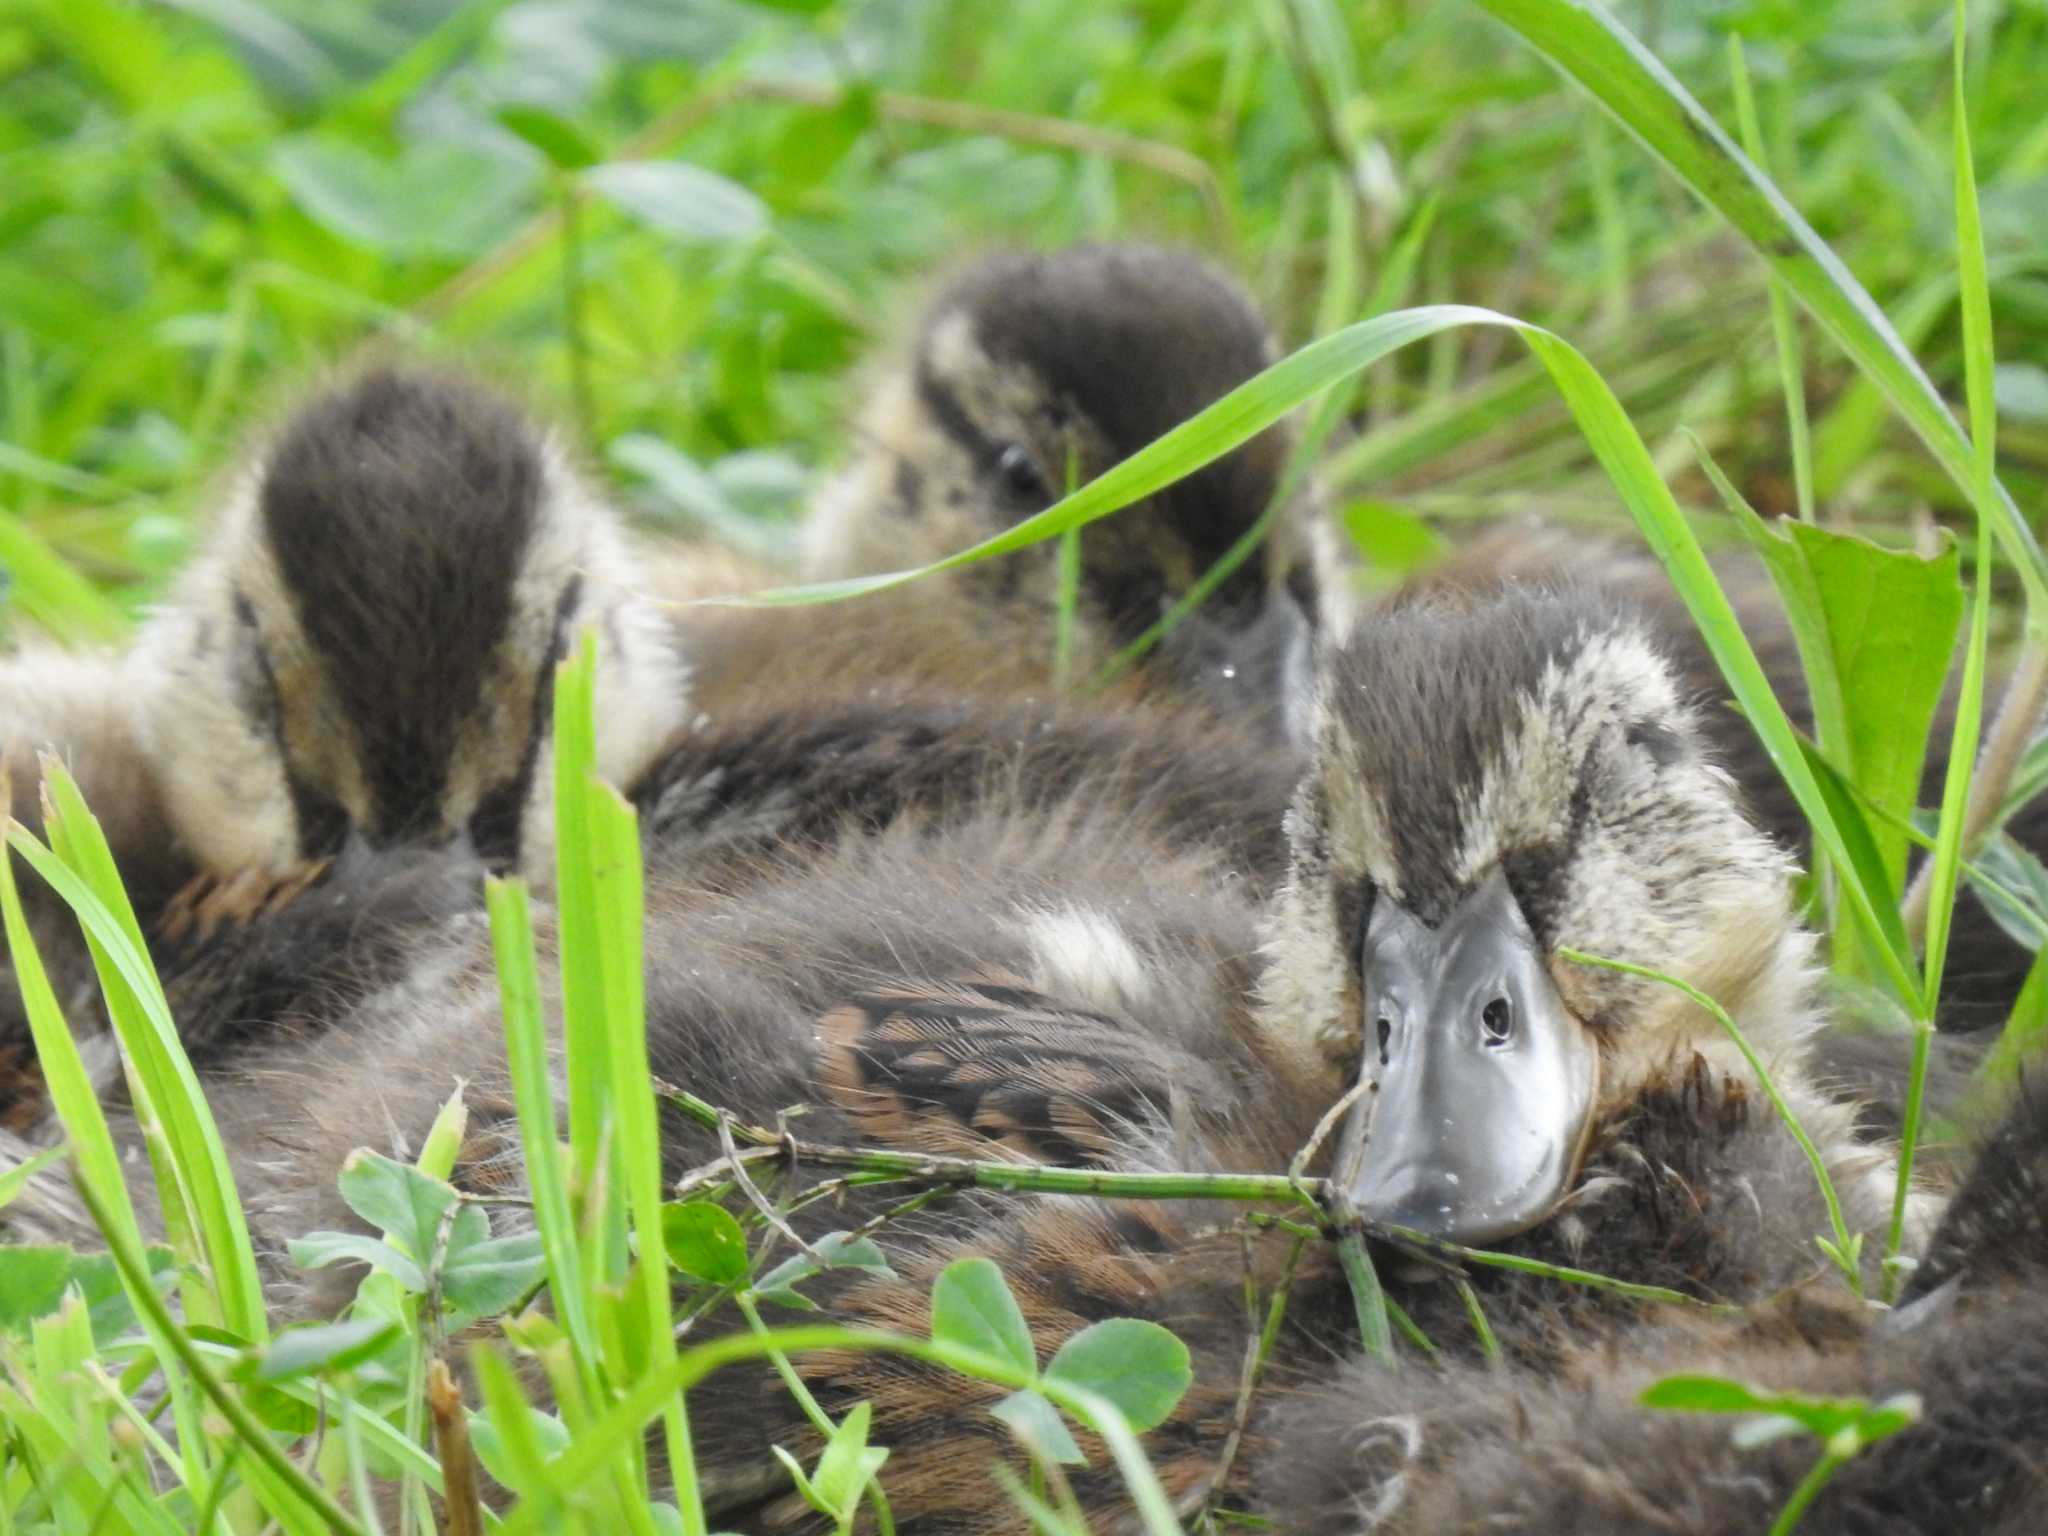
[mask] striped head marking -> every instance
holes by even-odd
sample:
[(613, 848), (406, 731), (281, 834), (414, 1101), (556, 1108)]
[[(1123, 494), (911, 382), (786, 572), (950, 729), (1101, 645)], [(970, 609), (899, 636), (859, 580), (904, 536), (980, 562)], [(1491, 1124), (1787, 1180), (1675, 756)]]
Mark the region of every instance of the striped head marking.
[(601, 629), (600, 767), (621, 778), (640, 769), (683, 717), (683, 670), (652, 608), (631, 592), (620, 536), (608, 512), (579, 485), (558, 445), (505, 401), (453, 375), (379, 367), (319, 396), (294, 414), (236, 491), (214, 543), (142, 638), (148, 680), (137, 707), (167, 779), (173, 818), (202, 861), (216, 867), (271, 866), (334, 853), (353, 837), (374, 846), (465, 842), (494, 867), (543, 867), (552, 847), (546, 787), (553, 670), (583, 624)]

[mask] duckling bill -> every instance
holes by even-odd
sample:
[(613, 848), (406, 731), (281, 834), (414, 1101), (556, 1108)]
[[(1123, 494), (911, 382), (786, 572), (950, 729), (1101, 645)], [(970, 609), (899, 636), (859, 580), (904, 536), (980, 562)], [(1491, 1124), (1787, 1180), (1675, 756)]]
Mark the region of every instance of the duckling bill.
[(1504, 876), (1498, 870), (1432, 927), (1394, 901), (1376, 903), (1367, 920), (1360, 976), (1372, 1023), (1366, 1033), (1362, 1100), (1347, 1118), (1336, 1166), (1358, 1211), (1367, 1218), (1463, 1243), (1487, 1244), (1536, 1224), (1552, 1211), (1576, 1178), (1598, 1098), (1600, 1055), (1596, 1041), (1572, 1014), (1551, 978)]

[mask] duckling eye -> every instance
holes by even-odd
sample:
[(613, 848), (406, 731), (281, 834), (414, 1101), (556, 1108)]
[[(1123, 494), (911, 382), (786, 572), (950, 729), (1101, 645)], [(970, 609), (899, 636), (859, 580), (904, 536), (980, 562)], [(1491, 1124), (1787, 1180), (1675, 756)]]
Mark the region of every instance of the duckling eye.
[(1504, 997), (1496, 996), (1483, 1007), (1481, 1019), (1485, 1043), (1489, 1046), (1504, 1046), (1513, 1036), (1513, 1012), (1509, 1001)]
[(996, 470), (1006, 493), (1020, 501), (1051, 499), (1049, 486), (1035, 461), (1026, 449), (1018, 444), (1012, 443), (1003, 447), (996, 462)]

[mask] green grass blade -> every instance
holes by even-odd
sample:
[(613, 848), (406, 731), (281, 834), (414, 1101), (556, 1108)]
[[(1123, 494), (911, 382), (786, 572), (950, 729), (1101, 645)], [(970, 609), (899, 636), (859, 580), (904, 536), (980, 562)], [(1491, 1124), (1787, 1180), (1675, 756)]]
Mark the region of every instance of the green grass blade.
[(16, 515), (0, 510), (0, 579), (0, 598), (19, 609), (42, 630), (65, 645), (84, 645), (120, 641), (131, 628), (126, 616)]
[[(1483, 7), (1526, 39), (1602, 104), (1759, 252), (1794, 295), (1882, 390), (1956, 484), (1974, 497), (1978, 479), (1975, 452), (1941, 397), (1874, 300), (1769, 179), (1751, 163), (1675, 77), (1602, 7), (1559, 0), (1478, 0)], [(2027, 592), (2029, 615), (2048, 618), (2048, 559), (2009, 495), (1993, 481), (1990, 519)]]
[[(659, 1125), (648, 1058), (645, 1017), (643, 936), (644, 920), (641, 850), (637, 818), (622, 796), (592, 775), (583, 784), (598, 905), (596, 928), (602, 938), (611, 1078), (610, 1091), (622, 1188), (640, 1258), (629, 1273), (636, 1283), (648, 1348), (647, 1359), (631, 1362), (635, 1377), (670, 1366), (676, 1354), (662, 1223), (662, 1163)], [(670, 1465), (677, 1469), (676, 1484), (683, 1536), (704, 1536), (705, 1518), (694, 1475), (690, 1430), (680, 1393), (662, 1409)]]
[[(27, 832), (10, 819), (6, 844), (0, 847), (0, 921), (4, 921), (8, 952), (50, 1101), (73, 1152), (76, 1181), (110, 1243), (121, 1238), (134, 1253), (143, 1248), (140, 1229), (122, 1173), (121, 1159), (86, 1067), (53, 992), (30, 933), (13, 872), (13, 849), (16, 837)], [(163, 1368), (179, 1431), (185, 1485), (199, 1498), (209, 1483), (207, 1445), (188, 1380), (174, 1366), (169, 1340), (151, 1326), (148, 1331)], [(135, 1285), (149, 1286), (146, 1270), (138, 1268), (133, 1276), (124, 1268), (122, 1281), (137, 1316), (147, 1320), (156, 1297), (135, 1295)], [(0, 770), (0, 802), (9, 798), (5, 774)]]
[(587, 1281), (615, 1285), (626, 1271), (625, 1217), (610, 1120), (611, 1046), (608, 983), (598, 881), (596, 842), (587, 787), (595, 777), (594, 690), (596, 649), (594, 636), (586, 631), (571, 657), (557, 669), (554, 700), (555, 833), (563, 1034), (570, 1139), (577, 1183), (585, 1200), (600, 1198), (601, 1208), (582, 1212), (587, 1241), (582, 1263)]
[[(1785, 403), (1799, 519), (1809, 523), (1815, 520), (1813, 455), (1806, 400), (1803, 361), (1797, 324), (1782, 280), (1774, 272), (1768, 285), (1768, 302)], [(1738, 123), (1746, 153), (1761, 170), (1767, 170), (1761, 132), (1740, 37), (1732, 32), (1727, 41)]]
[[(1944, 971), (1963, 852), (1963, 832), (1980, 728), (1991, 595), (1990, 541), (1985, 534), (1993, 516), (1996, 475), (1996, 406), (1993, 393), (1994, 359), (1988, 280), (1968, 118), (1966, 0), (1955, 0), (1953, 48), (1955, 221), (1966, 385), (1974, 449), (1972, 487), (1978, 518), (1975, 596), (1963, 677), (1947, 768), (1929, 892), (1923, 1020), (1932, 1019)], [(1923, 1107), (1930, 1031), (1924, 1022), (1916, 1037), (1902, 1127), (1899, 1172), (1887, 1244), (1887, 1259), (1900, 1252)], [(1887, 1265), (1886, 1298), (1891, 1296), (1895, 1267)]]
[(262, 1290), (242, 1204), (218, 1126), (185, 1051), (104, 834), (70, 775), (53, 761), (45, 774), (52, 814), (48, 826), (52, 849), (78, 878), (75, 888), (55, 870), (45, 871), (73, 909), (87, 938), (111, 1019), (137, 1079), (138, 1106), (163, 1129), (183, 1202), (196, 1224), (221, 1323), (254, 1345), (269, 1337)]
[(507, 1058), (536, 1226), (541, 1236), (555, 1313), (569, 1339), (586, 1398), (597, 1399), (596, 1342), (588, 1312), (582, 1259), (564, 1169), (552, 1087), (529, 894), (523, 881), (492, 878), (485, 886), (500, 992), (500, 1009), (506, 1035)]

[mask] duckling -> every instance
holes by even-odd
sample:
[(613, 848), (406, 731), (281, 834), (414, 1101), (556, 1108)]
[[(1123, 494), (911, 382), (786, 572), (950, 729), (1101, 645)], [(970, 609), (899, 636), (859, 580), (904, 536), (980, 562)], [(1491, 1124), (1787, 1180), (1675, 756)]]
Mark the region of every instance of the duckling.
[[(1381, 601), (1398, 605), (1439, 590), (1487, 590), (1505, 578), (1548, 584), (1566, 579), (1610, 591), (1649, 614), (1680, 670), (1685, 689), (1702, 700), (1725, 701), (1729, 692), (1714, 660), (1662, 569), (1646, 550), (1611, 539), (1520, 519), (1486, 533)], [(1990, 917), (1973, 891), (1964, 887), (1949, 952), (1938, 1022), (1945, 1031), (1962, 1032), (1997, 1027), (2008, 1017), (2034, 956)], [(1716, 571), (1772, 686), (1797, 727), (1811, 734), (1812, 714), (1803, 664), (1780, 600), (1759, 564), (1746, 554), (1717, 558)], [(1810, 851), (1810, 829), (1800, 808), (1744, 718), (1731, 707), (1713, 707), (1702, 715), (1709, 735), (1761, 824), (1781, 846), (1804, 858)], [(1953, 688), (1943, 699), (1932, 728), (1921, 793), (1922, 804), (1938, 802), (1945, 778), (1955, 705)], [(2048, 803), (2038, 801), (2017, 813), (2009, 828), (2023, 847), (2048, 855)], [(1342, 563), (1325, 552), (1320, 555), (1323, 587), (1356, 588)], [(1352, 603), (1348, 623), (1371, 609)], [(1849, 1061), (1844, 1067), (1860, 1079), (1863, 1062)]]
[[(605, 774), (631, 781), (688, 717), (687, 669), (659, 609), (638, 591), (626, 538), (613, 515), (580, 482), (561, 443), (503, 398), (451, 372), (378, 363), (341, 378), (298, 407), (230, 483), (212, 541), (123, 656), (16, 662), (0, 679), (15, 816), (36, 829), (34, 749), (68, 758), (104, 828), (145, 931), (210, 926), (239, 902), (262, 905), (278, 885), (318, 882), (328, 861), (440, 846), (478, 866), (543, 874), (552, 868), (550, 710), (555, 664), (579, 626), (601, 630), (597, 757)], [(79, 1028), (98, 1026), (90, 960), (67, 913), (36, 882), (27, 882), (39, 947)], [(8, 1063), (0, 1107), (19, 1120), (40, 1097), (11, 984), (0, 1020), (0, 1054)], [(288, 980), (272, 961), (235, 992), (238, 1020), (267, 1018)], [(202, 1008), (188, 1043), (206, 1049), (216, 1037)], [(176, 968), (178, 936), (159, 933), (159, 958)], [(324, 974), (308, 947), (305, 987)]]
[[(1115, 779), (1060, 806), (1005, 804), (1000, 754), (975, 809), (934, 825), (908, 820), (745, 854), (743, 883), (689, 864), (650, 873), (647, 992), (651, 1069), (763, 1123), (801, 1101), (808, 1138), (1114, 1167), (1277, 1171), (1350, 1087), (1331, 1175), (1369, 1221), (1742, 1303), (1814, 1280), (1827, 1214), (1801, 1151), (1763, 1104), (1762, 1084), (1713, 1020), (1666, 987), (1568, 960), (1572, 948), (1675, 974), (1718, 998), (1745, 1030), (1830, 1169), (1847, 1226), (1875, 1251), (1895, 1180), (1890, 1152), (1854, 1140), (1850, 1114), (1808, 1082), (1801, 1055), (1816, 1024), (1812, 943), (1789, 911), (1786, 856), (1750, 825), (1645, 625), (1599, 599), (1522, 593), (1470, 610), (1413, 611), (1361, 629), (1327, 659), (1317, 691), (1313, 764), (1288, 813), (1286, 875), (1271, 899), (1167, 811), (1132, 810)], [(489, 1105), (505, 1103), (486, 940), (461, 927), (417, 933), (416, 981), (370, 995), (310, 1031), (277, 1034), (213, 1070), (222, 1127), (253, 1223), (294, 1311), (319, 1313), (342, 1299), (331, 1276), (293, 1276), (276, 1258), (285, 1236), (350, 1222), (328, 1172), (359, 1143), (407, 1150), (459, 1080)], [(1152, 1446), (1175, 1497), (1205, 1498), (1231, 1427), (1244, 1346), (1240, 1236), (1212, 1207), (970, 1200), (898, 1231), (900, 1277), (821, 1288), (852, 1318), (918, 1328), (931, 1274), (965, 1251), (1002, 1258), (1045, 1345), (1100, 1317), (1136, 1312), (1171, 1324), (1194, 1351), (1197, 1386)], [(993, 1483), (961, 1477), (1003, 1443), (954, 1382), (882, 1357), (820, 1356), (801, 1365), (827, 1405), (872, 1399), (904, 1529), (981, 1532), (1008, 1521)], [(771, 1377), (727, 1373), (699, 1432), (707, 1485), (728, 1527), (802, 1529), (809, 1516), (774, 1487), (762, 1445), (807, 1434)], [(1473, 1282), (1511, 1358), (1541, 1369), (1635, 1318), (1633, 1302), (1490, 1269)], [(1355, 1325), (1336, 1266), (1318, 1253), (1304, 1264), (1279, 1379), (1321, 1370)], [(1461, 1297), (1407, 1271), (1398, 1247), (1384, 1273), (1407, 1313), (1445, 1347), (1474, 1353)], [(670, 1177), (719, 1155), (713, 1138), (678, 1116), (663, 1128)], [(475, 1168), (507, 1180), (503, 1109), (480, 1126)], [(1116, 1512), (1122, 1494), (1099, 1470), (1075, 1481), (1090, 1509)], [(1908, 1208), (1916, 1245), (1936, 1205), (1923, 1193)], [(1274, 1280), (1278, 1255), (1256, 1243), (1257, 1273)]]
[[(1312, 768), (1292, 803), (1289, 876), (1271, 903), (1236, 909), (1259, 937), (1258, 965), (1221, 973), (1223, 1007), (1186, 1011), (1203, 952), (1161, 945), (1154, 915), (1077, 857), (1062, 892), (1089, 921), (1063, 934), (1065, 964), (993, 987), (944, 980), (880, 987), (821, 1015), (810, 1071), (822, 1140), (848, 1118), (863, 1138), (930, 1151), (1035, 1156), (1120, 1168), (1275, 1169), (1354, 1076), (1362, 1101), (1342, 1127), (1333, 1173), (1369, 1221), (1743, 1304), (1821, 1279), (1812, 1239), (1829, 1221), (1812, 1172), (1743, 1055), (1709, 1016), (1663, 985), (1565, 960), (1565, 948), (1602, 954), (1690, 980), (1728, 1008), (1817, 1146), (1851, 1231), (1875, 1252), (1896, 1175), (1889, 1151), (1855, 1139), (1852, 1114), (1809, 1079), (1803, 1052), (1819, 1024), (1811, 941), (1789, 910), (1787, 857), (1750, 824), (1645, 624), (1599, 599), (1520, 593), (1471, 611), (1410, 611), (1356, 632), (1323, 669)], [(917, 1332), (929, 1281), (951, 1257), (981, 1252), (1000, 1259), (1044, 1348), (1093, 1321), (1134, 1312), (1171, 1324), (1194, 1352), (1195, 1388), (1147, 1448), (1173, 1497), (1206, 1498), (1232, 1424), (1244, 1345), (1241, 1235), (1212, 1208), (1040, 1202), (954, 1213), (897, 1261), (901, 1280), (854, 1281), (834, 1301), (855, 1319)], [(1002, 1430), (962, 1405), (961, 1388), (892, 1360), (844, 1355), (804, 1363), (810, 1386), (827, 1404), (869, 1400), (892, 1453), (891, 1499), (906, 1530), (1005, 1529), (999, 1494), (958, 1470), (1000, 1453)], [(1633, 1323), (1635, 1304), (1491, 1268), (1472, 1277), (1496, 1334), (1520, 1369), (1550, 1372)], [(1277, 1374), (1282, 1396), (1325, 1372), (1353, 1317), (1334, 1264), (1314, 1257), (1302, 1269)], [(717, 1484), (738, 1497), (775, 1404), (773, 1384), (732, 1383), (699, 1439)], [(1453, 1356), (1477, 1354), (1460, 1296), (1407, 1271), (1397, 1247), (1382, 1275), (1411, 1318)], [(709, 1093), (761, 1112), (803, 1081), (795, 1074), (763, 1093), (724, 1051), (694, 1059)], [(918, 935), (942, 920), (897, 893), (826, 887), (829, 909), (855, 903), (865, 930), (898, 913)], [(805, 1509), (781, 1495), (719, 1519), (750, 1531), (806, 1528)], [(1090, 1514), (1115, 1517), (1122, 1496), (1110, 1472), (1082, 1471), (1073, 1484)], [(1910, 1239), (1921, 1242), (1939, 1202), (1917, 1192), (1907, 1207)], [(1270, 1283), (1282, 1266), (1262, 1247), (1253, 1270)], [(891, 973), (930, 976), (930, 951)], [(1017, 956), (983, 940), (1014, 979)], [(889, 966), (868, 950), (854, 975)]]
[[(873, 368), (849, 461), (822, 492), (803, 530), (800, 576), (824, 580), (913, 567), (967, 547), (1034, 513), (1131, 455), (1263, 369), (1278, 353), (1252, 298), (1222, 271), (1187, 251), (1130, 243), (984, 255), (939, 285), (915, 324), (907, 350)], [(787, 682), (815, 689), (827, 653), (836, 692), (877, 676), (1043, 693), (1052, 680), (1052, 620), (1057, 590), (1055, 545), (1049, 543), (841, 608), (794, 615), (697, 612), (685, 621), (704, 710), (714, 720)], [(1137, 639), (1258, 521), (1281, 490), (1290, 434), (1274, 427), (1199, 472), (1083, 531), (1073, 662), (1082, 676)], [(1280, 510), (1263, 545), (1163, 641), (1140, 684), (1276, 735), (1303, 685), (1315, 590), (1294, 505)], [(730, 568), (698, 573), (694, 554), (672, 578), (678, 595), (707, 595)]]
[(600, 770), (621, 781), (636, 776), (687, 717), (686, 669), (655, 606), (638, 592), (629, 551), (614, 518), (579, 481), (561, 444), (500, 397), (453, 373), (383, 364), (347, 379), (303, 404), (231, 489), (212, 543), (138, 638), (131, 663), (139, 736), (178, 836), (203, 868), (275, 870), (338, 853), (352, 837), (371, 847), (462, 842), (493, 867), (545, 871), (551, 857), (548, 726), (554, 667), (582, 625), (603, 633), (597, 749)]

